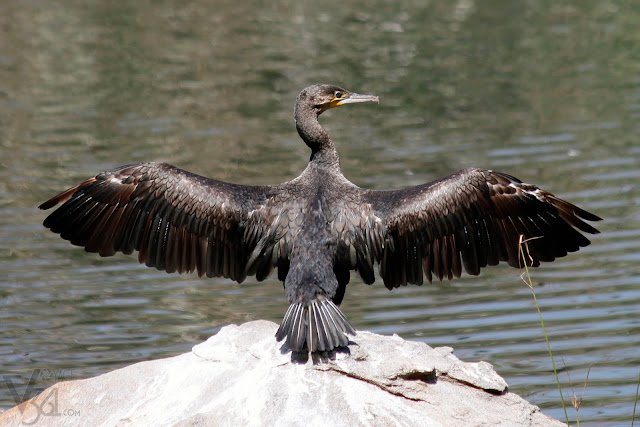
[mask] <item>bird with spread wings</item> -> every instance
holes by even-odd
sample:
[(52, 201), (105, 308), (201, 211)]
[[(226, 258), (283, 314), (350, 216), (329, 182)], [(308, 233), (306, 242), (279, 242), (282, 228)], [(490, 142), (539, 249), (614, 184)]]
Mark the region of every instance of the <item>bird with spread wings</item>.
[(196, 272), (201, 276), (228, 278), (240, 282), (251, 276), (262, 282), (275, 268), (291, 304), (275, 337), (293, 351), (326, 351), (349, 344), (346, 334), (355, 335), (355, 330), (339, 308), (353, 269), (367, 285), (375, 282), (374, 267), (378, 263), (380, 277), (389, 289), (410, 284), (460, 277), (462, 271), (478, 276), (481, 268), (504, 261), (514, 267), (520, 267), (519, 244), (526, 240), (526, 260), (530, 267), (562, 257), (591, 243), (581, 232), (595, 234), (599, 231), (584, 221), (599, 221), (600, 218), (535, 186), (507, 174), (483, 169), (466, 169), (434, 182), (399, 190), (379, 191), (359, 188), (343, 176), (334, 144), (318, 122), (318, 116), (327, 109), (350, 103), (379, 101), (375, 96), (352, 93), (337, 86), (314, 85), (302, 90), (297, 100), (294, 114), (297, 131), (311, 150), (310, 162), (301, 175), (288, 182), (270, 186), (244, 186), (206, 178), (163, 163), (145, 163), (123, 166), (88, 179), (41, 204), (41, 210), (63, 204), (45, 219), (44, 225), (73, 244), (104, 256), (137, 251), (140, 263), (171, 273)]

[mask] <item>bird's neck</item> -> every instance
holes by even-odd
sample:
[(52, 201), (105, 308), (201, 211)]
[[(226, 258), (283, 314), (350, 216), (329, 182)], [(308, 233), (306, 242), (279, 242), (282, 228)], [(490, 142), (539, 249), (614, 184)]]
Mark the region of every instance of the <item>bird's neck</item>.
[(317, 164), (339, 169), (339, 159), (338, 154), (333, 143), (326, 132), (319, 123), (317, 112), (312, 110), (296, 108), (294, 113), (296, 128), (300, 136), (312, 151), (310, 161)]

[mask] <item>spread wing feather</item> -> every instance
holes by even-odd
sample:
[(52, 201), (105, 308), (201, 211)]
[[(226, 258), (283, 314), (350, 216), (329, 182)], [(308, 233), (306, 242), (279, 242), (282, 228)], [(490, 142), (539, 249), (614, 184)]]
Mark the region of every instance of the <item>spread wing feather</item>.
[[(44, 225), (75, 245), (84, 247), (88, 252), (96, 252), (103, 256), (110, 256), (118, 252), (129, 254), (136, 250), (141, 263), (169, 272), (188, 272), (197, 271), (200, 276), (222, 276), (241, 282), (248, 273), (256, 274), (248, 265), (249, 257), (259, 241), (268, 241), (268, 232), (272, 219), (265, 208), (275, 187), (256, 187), (237, 185), (201, 177), (166, 164), (143, 163), (124, 166), (88, 179), (43, 203), (40, 209), (48, 209), (58, 204), (64, 203), (44, 220)], [(255, 261), (261, 264), (260, 279), (273, 269), (271, 257), (267, 260), (258, 256)]]
[(424, 185), (396, 191), (365, 191), (363, 195), (364, 209), (369, 211), (366, 215), (379, 225), (368, 231), (358, 252), (371, 255), (361, 257), (372, 267), (374, 260), (380, 264), (380, 274), (388, 288), (409, 284), (421, 284), (425, 275), (430, 282), (434, 276), (440, 280), (461, 276), (462, 266), (468, 274), (477, 275), (483, 267), (505, 261), (511, 266), (520, 267), (522, 263), (519, 248), (520, 240), (524, 241), (528, 265), (537, 266), (543, 261), (552, 261), (591, 243), (579, 231), (596, 235), (597, 230), (584, 221), (600, 221), (600, 218), (535, 186), (523, 183), (510, 175), (487, 170), (466, 169), (440, 180)]

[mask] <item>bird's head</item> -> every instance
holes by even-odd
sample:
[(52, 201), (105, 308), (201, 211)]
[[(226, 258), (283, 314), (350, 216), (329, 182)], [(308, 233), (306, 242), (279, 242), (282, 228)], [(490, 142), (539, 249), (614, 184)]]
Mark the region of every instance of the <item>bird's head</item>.
[(297, 105), (303, 105), (315, 111), (318, 115), (327, 110), (333, 108), (343, 105), (352, 103), (371, 102), (379, 102), (378, 96), (372, 95), (366, 95), (355, 93), (334, 85), (321, 84), (317, 84), (308, 87), (303, 90), (298, 97)]

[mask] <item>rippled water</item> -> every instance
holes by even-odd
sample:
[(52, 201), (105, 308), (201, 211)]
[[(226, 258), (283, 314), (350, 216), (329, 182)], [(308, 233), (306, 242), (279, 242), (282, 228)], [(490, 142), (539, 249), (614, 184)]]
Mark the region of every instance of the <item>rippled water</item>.
[[(35, 209), (41, 201), (99, 171), (137, 161), (166, 161), (201, 174), (245, 184), (277, 183), (295, 177), (305, 166), (309, 153), (296, 134), (291, 117), (295, 95), (308, 84), (321, 81), (380, 96), (380, 105), (357, 105), (324, 114), (322, 120), (339, 148), (345, 176), (368, 188), (397, 188), (427, 182), (468, 166), (495, 168), (536, 184), (605, 218), (591, 247), (530, 272), (568, 405), (573, 391), (585, 399), (578, 413), (582, 425), (630, 425), (640, 366), (640, 138), (639, 8), (631, 2), (514, 2), (432, 1), (424, 6), (379, 2), (264, 3), (260, 2), (199, 4), (72, 1), (61, 4), (9, 0), (0, 6), (0, 374), (23, 397), (35, 368), (49, 370), (37, 379), (38, 390), (54, 381), (57, 372), (68, 379), (94, 376), (135, 362), (183, 353), (227, 324), (259, 319), (280, 321), (288, 305), (280, 283), (273, 278), (259, 285), (164, 274), (138, 265), (134, 257), (100, 258), (69, 245), (40, 226), (46, 214)], [(488, 360), (516, 392), (556, 418), (565, 418), (532, 294), (514, 269), (495, 266), (478, 277), (388, 291), (378, 282), (369, 287), (353, 276), (342, 309), (357, 328), (452, 347), (462, 360)], [(0, 402), (5, 409), (16, 403), (6, 382), (0, 386)], [(568, 417), (575, 423), (576, 411), (569, 406)]]

